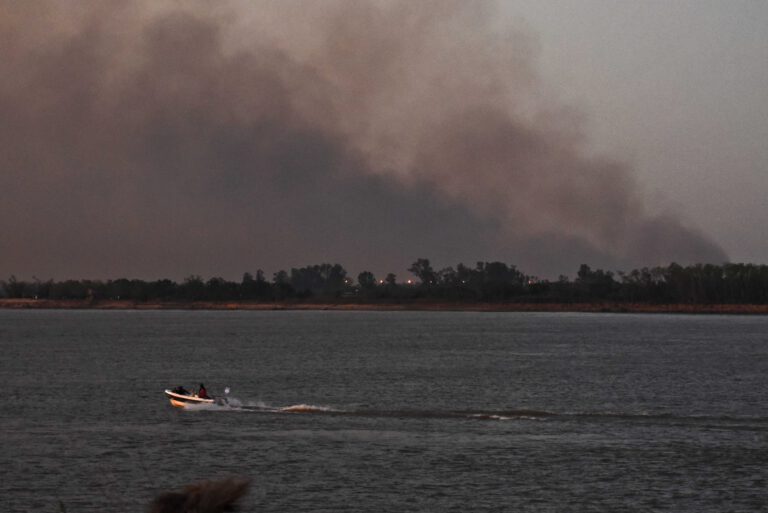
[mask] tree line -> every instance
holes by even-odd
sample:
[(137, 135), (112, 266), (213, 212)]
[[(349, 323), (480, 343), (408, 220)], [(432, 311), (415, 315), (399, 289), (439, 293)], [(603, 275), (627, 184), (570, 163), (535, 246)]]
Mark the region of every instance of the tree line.
[(435, 271), (428, 259), (419, 258), (407, 269), (412, 276), (400, 282), (392, 272), (380, 278), (366, 270), (353, 279), (341, 265), (327, 263), (278, 271), (269, 280), (260, 269), (255, 274), (245, 273), (239, 282), (216, 277), (205, 280), (196, 274), (178, 282), (167, 279), (148, 281), (135, 279), (97, 280), (18, 280), (13, 276), (0, 282), (0, 296), (11, 298), (97, 300), (127, 300), (139, 302), (232, 301), (272, 302), (309, 300), (362, 302), (427, 300), (465, 302), (525, 302), (574, 303), (597, 302), (723, 304), (768, 304), (768, 265), (730, 263), (721, 265), (701, 264), (686, 266), (675, 264), (616, 273), (581, 265), (574, 279), (562, 275), (556, 280), (541, 279), (522, 273), (516, 266), (500, 262), (479, 262), (473, 267), (462, 264)]

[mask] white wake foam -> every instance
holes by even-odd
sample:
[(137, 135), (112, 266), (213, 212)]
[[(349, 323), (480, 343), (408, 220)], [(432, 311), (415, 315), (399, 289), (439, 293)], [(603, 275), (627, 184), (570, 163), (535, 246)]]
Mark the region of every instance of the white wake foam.
[(307, 404), (297, 404), (295, 405), (287, 406), (279, 408), (279, 411), (283, 412), (294, 413), (321, 413), (334, 412), (338, 411), (330, 407)]

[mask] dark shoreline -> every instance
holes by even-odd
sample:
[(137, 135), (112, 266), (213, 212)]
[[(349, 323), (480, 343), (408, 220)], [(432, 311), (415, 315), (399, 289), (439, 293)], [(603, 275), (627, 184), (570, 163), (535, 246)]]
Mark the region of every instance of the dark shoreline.
[(160, 302), (139, 302), (120, 300), (70, 300), (0, 299), (0, 309), (79, 309), (102, 310), (240, 310), (261, 311), (284, 310), (386, 311), (527, 312), (622, 313), (658, 313), (768, 315), (768, 305), (762, 304), (661, 304), (608, 302), (586, 303), (475, 303), (420, 301), (382, 302), (292, 302), (288, 301), (267, 303), (241, 301)]

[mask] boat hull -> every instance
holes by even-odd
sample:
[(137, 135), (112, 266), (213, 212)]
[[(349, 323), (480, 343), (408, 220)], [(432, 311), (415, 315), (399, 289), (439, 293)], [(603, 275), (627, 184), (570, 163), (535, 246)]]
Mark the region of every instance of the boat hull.
[(209, 399), (201, 398), (196, 395), (187, 395), (175, 393), (170, 390), (166, 390), (164, 391), (172, 406), (180, 408), (185, 408), (191, 405), (210, 404), (214, 403), (214, 399)]

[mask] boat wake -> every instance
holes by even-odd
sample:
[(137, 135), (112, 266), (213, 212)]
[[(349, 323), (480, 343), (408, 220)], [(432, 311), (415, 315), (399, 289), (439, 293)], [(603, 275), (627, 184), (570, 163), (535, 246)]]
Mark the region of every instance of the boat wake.
[(296, 405), (288, 406), (280, 408), (279, 407), (279, 411), (289, 413), (342, 413), (341, 411), (328, 407), (322, 406), (318, 406), (306, 404), (298, 404)]
[(444, 410), (341, 408), (303, 403), (281, 406), (271, 405), (262, 401), (250, 401), (229, 397), (213, 404), (190, 405), (185, 409), (193, 411), (208, 411), (254, 413), (280, 415), (290, 414), (382, 418), (456, 420), (488, 422), (521, 421), (578, 422), (623, 422), (674, 425), (678, 424), (695, 425), (711, 428), (744, 429), (768, 431), (768, 417), (708, 415), (682, 415), (658, 413), (610, 412), (560, 412), (526, 409), (478, 410)]
[(341, 414), (347, 412), (326, 406), (307, 404), (302, 403), (293, 405), (283, 406), (278, 406), (270, 405), (262, 401), (245, 401), (232, 397), (227, 397), (223, 398), (218, 398), (214, 403), (208, 404), (193, 404), (187, 405), (185, 409), (191, 411), (253, 412), (254, 413), (268, 413), (279, 414), (283, 413), (304, 414), (328, 414), (332, 413)]
[(271, 405), (260, 400), (256, 401), (242, 400), (231, 396), (217, 400), (214, 404), (201, 404), (189, 405), (186, 409), (192, 411), (210, 411), (256, 413), (269, 414), (300, 414), (357, 417), (419, 419), (461, 419), (483, 421), (527, 420), (543, 420), (557, 415), (551, 412), (531, 410), (493, 411), (458, 411), (403, 409), (376, 409), (354, 408), (346, 409), (329, 406), (304, 403), (282, 406)]

